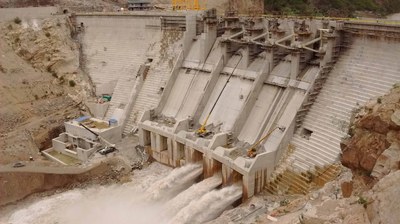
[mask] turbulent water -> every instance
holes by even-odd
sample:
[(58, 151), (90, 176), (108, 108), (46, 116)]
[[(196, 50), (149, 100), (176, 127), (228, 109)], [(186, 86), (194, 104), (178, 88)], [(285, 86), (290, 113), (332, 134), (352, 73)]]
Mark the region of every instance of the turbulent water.
[(218, 175), (204, 180), (197, 184), (193, 184), (200, 175), (202, 170), (201, 165), (191, 164), (174, 170), (154, 162), (148, 169), (135, 172), (132, 182), (121, 185), (114, 185), (103, 187), (93, 187), (86, 189), (76, 189), (44, 198), (37, 199), (17, 205), (14, 211), (0, 216), (0, 223), (21, 224), (85, 224), (89, 223), (104, 224), (115, 223), (120, 224), (184, 223), (199, 223), (214, 219), (236, 200), (241, 197), (241, 189), (238, 185), (216, 190), (212, 190), (221, 185), (221, 179)]
[(169, 205), (170, 205), (166, 211), (170, 214), (175, 214), (181, 210), (181, 209), (190, 204), (190, 202), (199, 199), (199, 198), (217, 187), (222, 184), (222, 179), (220, 175), (216, 175), (212, 177), (204, 180), (203, 181), (192, 186), (178, 195), (170, 201), (169, 200)]
[(194, 180), (199, 177), (202, 173), (202, 166), (199, 164), (189, 164), (186, 166), (178, 169), (174, 169), (168, 176), (158, 181), (147, 190), (146, 193), (150, 199), (155, 200), (168, 199), (174, 196), (183, 190), (194, 184)]
[(203, 195), (200, 199), (192, 201), (191, 203), (178, 212), (178, 213), (169, 223), (173, 224), (182, 223), (201, 223), (212, 220), (220, 215), (226, 208), (228, 206), (233, 203), (241, 197), (242, 193), (241, 186), (237, 185), (224, 188), (220, 190), (215, 190)]

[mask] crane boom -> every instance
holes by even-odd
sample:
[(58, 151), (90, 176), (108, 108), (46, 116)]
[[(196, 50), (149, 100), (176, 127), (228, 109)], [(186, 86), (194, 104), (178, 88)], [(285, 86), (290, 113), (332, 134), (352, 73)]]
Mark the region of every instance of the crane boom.
[(86, 129), (88, 131), (95, 135), (99, 140), (105, 143), (107, 147), (114, 147), (115, 149), (115, 144), (113, 144), (111, 143), (101, 136), (93, 131), (89, 128), (83, 124), (81, 123), (79, 123), (79, 125)]
[(200, 128), (196, 131), (196, 134), (201, 137), (208, 134), (207, 133), (206, 126), (209, 119), (222, 94), (230, 80), (234, 73), (234, 72), (241, 61), (243, 57), (243, 56), (240, 52), (240, 58), (232, 71), (224, 85), (217, 98), (212, 107), (205, 120), (202, 124)]

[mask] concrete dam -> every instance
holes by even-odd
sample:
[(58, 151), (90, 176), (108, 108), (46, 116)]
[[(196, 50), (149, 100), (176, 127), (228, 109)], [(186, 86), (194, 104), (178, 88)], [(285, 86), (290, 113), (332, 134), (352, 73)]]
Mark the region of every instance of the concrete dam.
[[(213, 9), (199, 13), (138, 12), (123, 14), (77, 14), (72, 17), (84, 56), (82, 62), (96, 87), (96, 95), (108, 94), (112, 96), (111, 101), (105, 103), (87, 102), (96, 118), (108, 121), (112, 119), (118, 121), (117, 131), (118, 137), (138, 133), (140, 144), (154, 160), (174, 168), (197, 164), (197, 168), (187, 173), (178, 175), (181, 181), (196, 182), (203, 187), (190, 191), (203, 194), (210, 189), (206, 187), (225, 189), (232, 185), (240, 184), (240, 190), (235, 189), (229, 203), (246, 199), (265, 189), (272, 193), (307, 193), (311, 187), (327, 182), (337, 175), (338, 170), (335, 164), (339, 161), (341, 139), (347, 136), (350, 120), (357, 108), (368, 101), (386, 93), (394, 84), (400, 81), (400, 66), (398, 59), (400, 48), (400, 26), (385, 23), (301, 18), (243, 17), (233, 15), (218, 17)], [(183, 191), (191, 185), (181, 184), (179, 191)]]

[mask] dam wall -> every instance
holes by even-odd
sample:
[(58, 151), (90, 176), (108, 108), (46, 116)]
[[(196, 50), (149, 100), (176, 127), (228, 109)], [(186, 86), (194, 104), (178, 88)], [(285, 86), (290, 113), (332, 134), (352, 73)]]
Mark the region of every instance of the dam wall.
[(216, 28), (217, 24), (215, 15), (205, 13), (200, 21), (204, 22), (204, 32), (191, 39), (190, 47), (185, 46), (183, 52), (184, 58), (182, 63), (172, 75), (160, 102), (157, 107), (144, 113), (139, 124), (140, 144), (146, 148), (155, 160), (173, 167), (178, 167), (190, 163), (203, 161), (203, 178), (212, 176), (215, 172), (222, 172), (222, 185), (229, 185), (239, 181), (243, 183), (243, 199), (248, 198), (263, 189), (282, 155), (297, 126), (297, 112), (312, 101), (310, 94), (316, 91), (315, 84), (319, 85), (324, 81), (322, 74), (328, 64), (333, 63), (332, 56), (333, 49), (340, 34), (336, 30), (336, 22), (311, 21), (303, 22), (284, 20), (270, 20), (262, 18), (225, 18), (223, 36), (217, 36)]
[(173, 29), (165, 23), (163, 17), (184, 19), (184, 15), (174, 14), (154, 14), (132, 13), (125, 15), (118, 15), (94, 13), (90, 14), (78, 14), (75, 19), (78, 30), (78, 37), (81, 41), (85, 69), (96, 87), (96, 96), (108, 95), (112, 96), (111, 101), (106, 103), (107, 107), (101, 119), (108, 120), (113, 118), (125, 129), (125, 133), (132, 131), (143, 111), (150, 109), (158, 104), (162, 91), (165, 86), (174, 65), (178, 58), (180, 51), (179, 47), (183, 32), (181, 27), (177, 26)]
[[(363, 103), (388, 91), (392, 85), (400, 80), (396, 60), (399, 44), (399, 28), (395, 25), (334, 20), (257, 17), (233, 17), (217, 18), (215, 11), (209, 10), (199, 13), (188, 13), (184, 15), (167, 15), (161, 19), (159, 14), (131, 15), (77, 15), (77, 23), (83, 30), (80, 34), (82, 39), (89, 73), (97, 85), (98, 95), (108, 91), (113, 95), (103, 119), (117, 118), (126, 135), (138, 131), (140, 143), (156, 161), (174, 167), (201, 162), (203, 171), (202, 178), (212, 177), (217, 173), (221, 173), (221, 182), (224, 187), (238, 182), (242, 183), (242, 198), (246, 199), (266, 188), (272, 193), (307, 193), (315, 179), (325, 182), (337, 174), (338, 170), (334, 164), (338, 161), (340, 153), (340, 140), (347, 135), (348, 124), (353, 110)], [(114, 41), (111, 33), (116, 33), (122, 41)], [(96, 23), (98, 17), (105, 20), (100, 25)]]
[(376, 100), (390, 90), (396, 83), (400, 82), (400, 69), (397, 58), (400, 50), (400, 28), (395, 26), (364, 24), (345, 23), (343, 32), (344, 38), (341, 44), (342, 52), (338, 58), (319, 94), (310, 108), (302, 123), (291, 138), (290, 143), (293, 153), (287, 154), (287, 158), (278, 165), (268, 184), (268, 190), (272, 193), (306, 193), (314, 186), (328, 181), (336, 176), (340, 170), (335, 164), (339, 162), (341, 151), (340, 145), (343, 138), (347, 138), (351, 118), (359, 107), (371, 100)]

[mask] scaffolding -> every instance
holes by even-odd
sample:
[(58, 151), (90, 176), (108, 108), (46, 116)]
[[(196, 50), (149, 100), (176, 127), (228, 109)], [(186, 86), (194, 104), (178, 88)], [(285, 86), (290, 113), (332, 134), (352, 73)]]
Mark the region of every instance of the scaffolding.
[(194, 10), (196, 11), (201, 10), (205, 10), (206, 0), (172, 0), (172, 4), (173, 10)]

